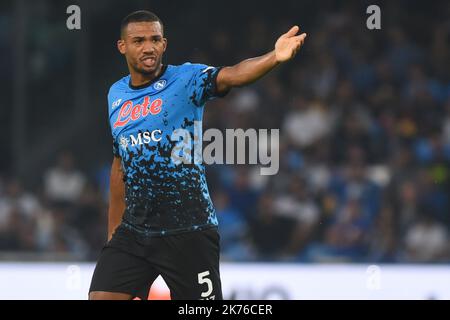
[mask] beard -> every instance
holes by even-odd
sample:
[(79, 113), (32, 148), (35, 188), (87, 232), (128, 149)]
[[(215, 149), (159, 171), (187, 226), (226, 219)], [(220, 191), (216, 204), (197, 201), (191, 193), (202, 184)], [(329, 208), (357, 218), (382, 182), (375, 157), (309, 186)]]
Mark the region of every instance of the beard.
[(137, 60), (132, 63), (131, 66), (136, 73), (139, 73), (146, 76), (151, 75), (156, 72), (159, 68), (161, 64), (161, 58), (155, 60), (152, 66), (147, 66), (142, 62), (144, 61)]

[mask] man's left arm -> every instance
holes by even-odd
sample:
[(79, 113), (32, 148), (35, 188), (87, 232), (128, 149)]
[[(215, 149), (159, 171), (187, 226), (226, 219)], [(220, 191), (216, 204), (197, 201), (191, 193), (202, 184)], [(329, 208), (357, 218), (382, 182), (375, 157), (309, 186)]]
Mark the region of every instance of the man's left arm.
[(294, 26), (286, 33), (280, 36), (276, 42), (274, 50), (262, 56), (245, 60), (233, 66), (222, 68), (217, 75), (216, 84), (216, 89), (218, 94), (228, 92), (231, 88), (243, 86), (251, 83), (259, 79), (279, 64), (293, 58), (296, 54), (303, 44), (306, 37), (306, 32), (299, 35), (296, 34), (299, 32), (299, 26)]

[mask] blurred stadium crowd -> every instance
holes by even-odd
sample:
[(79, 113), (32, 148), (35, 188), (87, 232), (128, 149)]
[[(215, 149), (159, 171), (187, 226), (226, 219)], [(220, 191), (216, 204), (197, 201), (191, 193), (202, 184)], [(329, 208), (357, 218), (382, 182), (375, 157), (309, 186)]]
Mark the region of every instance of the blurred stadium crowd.
[[(308, 37), (304, 47), (295, 60), (276, 69), (273, 73), (251, 86), (233, 91), (224, 99), (216, 99), (206, 106), (203, 128), (280, 128), (280, 172), (273, 176), (260, 176), (258, 167), (249, 165), (212, 165), (207, 167), (208, 184), (219, 219), (223, 261), (241, 261), (450, 263), (450, 6), (443, 1), (436, 10), (425, 10), (420, 5), (403, 12), (402, 3), (383, 6), (382, 30), (372, 31), (365, 28), (365, 12), (360, 5), (337, 6), (334, 1), (326, 1), (324, 7), (311, 7), (305, 22)], [(39, 183), (31, 187), (5, 169), (0, 170), (0, 252), (60, 253), (74, 255), (80, 259), (95, 260), (106, 238), (109, 167), (113, 153), (89, 151), (88, 156), (79, 156), (84, 151), (74, 148), (48, 156), (52, 161), (39, 175)], [(195, 27), (202, 28), (202, 37), (184, 57), (169, 56), (164, 63), (191, 61), (215, 65), (227, 65), (270, 50), (277, 36), (293, 23), (303, 23), (288, 6), (285, 16), (276, 11), (271, 21), (269, 10), (251, 13), (251, 19), (233, 25), (214, 23), (210, 29), (195, 23), (190, 31), (196, 34)], [(92, 82), (102, 83), (101, 89), (94, 83), (92, 90), (99, 104), (91, 107), (104, 111), (98, 118), (106, 123), (106, 89), (125, 72), (123, 63), (118, 66), (96, 66)], [(111, 33), (98, 22), (91, 38), (95, 43), (103, 41), (94, 34)], [(183, 41), (166, 21), (169, 43)], [(111, 61), (121, 61), (112, 44), (100, 53), (108, 52)], [(110, 140), (101, 138), (95, 143), (103, 148), (110, 148)], [(119, 17), (128, 11), (122, 11), (108, 19), (117, 26)], [(108, 137), (108, 128), (102, 124), (98, 137)], [(160, 14), (157, 6), (154, 10), (163, 20), (170, 13)], [(197, 10), (194, 17), (201, 16), (202, 10)], [(90, 158), (87, 163), (80, 164), (85, 157)]]

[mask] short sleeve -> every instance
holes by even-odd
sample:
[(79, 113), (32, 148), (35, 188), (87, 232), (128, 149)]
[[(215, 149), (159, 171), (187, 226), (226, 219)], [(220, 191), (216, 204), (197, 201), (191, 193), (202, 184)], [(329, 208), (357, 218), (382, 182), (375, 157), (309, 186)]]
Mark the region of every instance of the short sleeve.
[(199, 107), (203, 106), (207, 101), (212, 99), (216, 97), (223, 97), (227, 93), (219, 95), (217, 92), (216, 79), (221, 67), (214, 67), (201, 64), (192, 64), (191, 67), (192, 67), (191, 74), (188, 84), (189, 99), (193, 102), (193, 104)]

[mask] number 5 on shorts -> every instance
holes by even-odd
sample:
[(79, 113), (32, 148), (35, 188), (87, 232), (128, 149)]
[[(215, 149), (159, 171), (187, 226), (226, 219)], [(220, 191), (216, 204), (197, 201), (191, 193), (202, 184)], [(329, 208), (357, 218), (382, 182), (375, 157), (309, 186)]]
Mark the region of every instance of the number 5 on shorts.
[(210, 272), (209, 271), (205, 271), (198, 274), (198, 282), (199, 284), (203, 284), (206, 283), (208, 287), (208, 289), (204, 292), (201, 293), (201, 297), (205, 298), (209, 296), (212, 292), (213, 290), (213, 286), (212, 281), (208, 278), (207, 278), (210, 274)]

